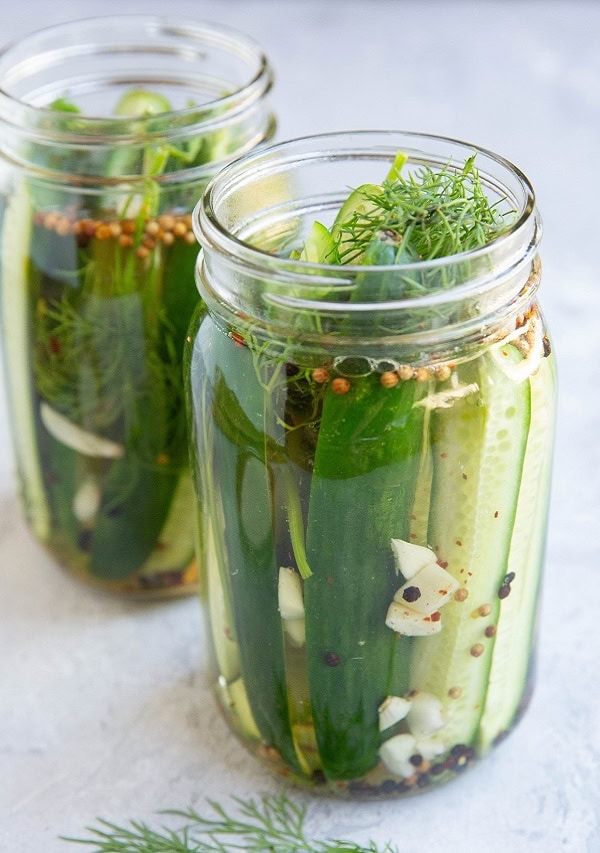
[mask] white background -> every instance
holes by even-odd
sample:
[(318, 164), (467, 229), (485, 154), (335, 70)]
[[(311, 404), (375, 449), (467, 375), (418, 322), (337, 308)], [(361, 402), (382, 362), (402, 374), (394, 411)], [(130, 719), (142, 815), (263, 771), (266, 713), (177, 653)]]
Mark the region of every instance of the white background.
[[(518, 164), (534, 182), (545, 224), (543, 301), (560, 364), (561, 403), (540, 647), (538, 686), (531, 709), (518, 729), (487, 762), (447, 787), (409, 801), (358, 805), (308, 799), (315, 831), (358, 839), (394, 840), (402, 853), (449, 852), (597, 853), (600, 849), (600, 710), (599, 706), (600, 528), (600, 295), (597, 272), (600, 243), (600, 5), (593, 2), (371, 2), (355, 0), (106, 1), (100, 2), (2, 0), (0, 38), (6, 42), (40, 26), (90, 14), (154, 12), (226, 23), (248, 32), (263, 44), (277, 73), (273, 105), (279, 116), (279, 139), (327, 130), (386, 128), (418, 130), (456, 136), (496, 150)], [(103, 597), (81, 586), (57, 569), (25, 532), (16, 504), (12, 462), (3, 401), (0, 411), (0, 850), (4, 853), (52, 853), (78, 849), (57, 840), (58, 834), (77, 834), (99, 814), (119, 821), (131, 817), (150, 819), (157, 809), (201, 804), (205, 796), (221, 799), (275, 790), (277, 785), (230, 737), (203, 682), (201, 617), (195, 599), (144, 606)]]

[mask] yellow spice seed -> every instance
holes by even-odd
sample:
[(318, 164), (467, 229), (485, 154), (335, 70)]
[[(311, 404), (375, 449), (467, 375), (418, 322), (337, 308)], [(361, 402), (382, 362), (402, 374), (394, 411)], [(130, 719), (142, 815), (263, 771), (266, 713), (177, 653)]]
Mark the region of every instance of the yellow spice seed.
[(187, 244), (192, 245), (196, 243), (196, 239), (194, 234), (193, 231), (188, 231), (185, 235), (184, 239)]
[(134, 242), (133, 237), (129, 234), (122, 234), (118, 237), (118, 241), (121, 246), (125, 248), (129, 248), (133, 246)]
[(492, 608), (490, 604), (483, 604), (478, 608), (477, 615), (484, 617), (488, 616), (491, 612)]
[(450, 367), (446, 364), (442, 364), (435, 367), (435, 374), (436, 378), (440, 381), (444, 381), (448, 379), (452, 372)]
[(43, 218), (43, 224), (45, 228), (51, 230), (55, 228), (58, 221), (60, 217), (56, 211), (52, 211), (52, 212), (45, 214)]
[(173, 234), (178, 238), (184, 237), (188, 230), (186, 225), (183, 221), (179, 220), (175, 224), (173, 228)]
[(136, 230), (136, 222), (131, 219), (126, 219), (121, 224), (121, 229), (124, 234), (134, 234)]
[(164, 214), (158, 217), (158, 221), (160, 228), (164, 231), (172, 231), (176, 222), (175, 217), (169, 214)]
[(142, 245), (150, 251), (154, 250), (155, 244), (155, 240), (154, 238), (150, 236), (145, 236), (142, 242)]
[(342, 377), (338, 377), (332, 381), (331, 386), (331, 390), (335, 393), (341, 395), (346, 394), (350, 389), (350, 383), (347, 379)]
[(175, 237), (172, 231), (166, 231), (159, 236), (161, 240), (165, 245), (169, 246), (173, 244), (175, 240)]
[(105, 223), (98, 223), (95, 233), (95, 238), (99, 240), (106, 240), (111, 236), (109, 226)]
[(398, 367), (397, 373), (401, 381), (406, 381), (412, 379), (414, 375), (414, 371), (411, 365), (402, 365)]
[(142, 245), (137, 248), (136, 252), (137, 256), (141, 259), (146, 259), (149, 255), (150, 254), (149, 249), (145, 246)]
[(420, 367), (415, 370), (415, 379), (419, 382), (423, 382), (427, 381), (431, 378), (431, 374), (428, 368), (424, 367)]
[(146, 224), (144, 229), (146, 233), (152, 236), (157, 236), (161, 228), (156, 220), (149, 220)]
[(484, 647), (481, 643), (477, 643), (472, 646), (470, 652), (471, 656), (476, 657), (476, 658), (482, 655), (484, 651)]
[(391, 388), (396, 386), (399, 382), (399, 378), (397, 374), (393, 371), (387, 371), (382, 373), (380, 377), (380, 382), (383, 387), (387, 388)]
[(71, 223), (67, 217), (59, 217), (55, 225), (56, 233), (60, 236), (66, 236), (70, 233), (71, 229)]
[(116, 222), (111, 222), (108, 226), (111, 236), (116, 239), (121, 235), (121, 227), (120, 223)]
[(454, 595), (454, 599), (459, 602), (464, 602), (468, 597), (469, 593), (467, 589), (462, 587), (455, 591)]
[(322, 384), (328, 381), (329, 377), (329, 371), (324, 367), (320, 367), (312, 370), (312, 377), (315, 382)]

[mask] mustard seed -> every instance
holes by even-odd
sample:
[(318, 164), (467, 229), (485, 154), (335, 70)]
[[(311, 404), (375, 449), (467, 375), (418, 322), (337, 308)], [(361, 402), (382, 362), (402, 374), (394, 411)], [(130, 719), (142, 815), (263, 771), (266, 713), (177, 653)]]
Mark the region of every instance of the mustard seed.
[(331, 386), (331, 390), (335, 393), (341, 395), (346, 394), (350, 389), (350, 383), (347, 379), (342, 377), (338, 377), (332, 381)]

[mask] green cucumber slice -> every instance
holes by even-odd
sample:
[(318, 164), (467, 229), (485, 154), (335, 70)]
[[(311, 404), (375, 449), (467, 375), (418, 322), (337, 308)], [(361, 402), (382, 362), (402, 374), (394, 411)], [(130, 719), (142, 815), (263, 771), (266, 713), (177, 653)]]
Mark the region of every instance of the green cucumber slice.
[[(456, 374), (463, 383), (478, 386), (479, 391), (457, 400), (451, 408), (435, 410), (432, 417), (431, 438), (433, 457), (433, 475), (428, 542), (442, 563), (468, 594), (466, 600), (453, 600), (442, 608), (442, 630), (436, 635), (414, 641), (409, 687), (436, 696), (445, 709), (446, 725), (433, 737), (449, 746), (472, 743), (483, 711), (493, 651), (493, 638), (486, 638), (485, 627), (497, 622), (500, 605), (498, 591), (508, 570), (508, 557), (530, 421), (531, 403), (528, 383), (516, 383), (504, 374), (491, 354), (487, 353), (475, 361), (458, 367)], [(501, 357), (515, 364), (523, 358), (515, 347), (506, 344), (500, 349)], [(485, 618), (479, 615), (480, 606), (484, 607)]]
[(303, 248), (299, 255), (299, 259), (311, 263), (331, 263), (336, 251), (336, 246), (335, 241), (330, 231), (320, 221), (315, 221), (312, 226), (306, 240)]
[(545, 549), (549, 489), (551, 476), (554, 429), (555, 366), (552, 358), (544, 358), (535, 374), (525, 381), (531, 388), (532, 426), (526, 449), (522, 480), (508, 562), (508, 572), (514, 572), (515, 578), (510, 587), (510, 595), (501, 601), (498, 629), (495, 641), (485, 706), (479, 729), (478, 748), (484, 753), (495, 741), (511, 728), (527, 689), (527, 679), (531, 661), (536, 621), (535, 616)]
[[(273, 418), (265, 406), (266, 392), (259, 382), (251, 351), (237, 346), (216, 329), (210, 339), (209, 355), (219, 367), (216, 372), (213, 403), (209, 410), (197, 413), (196, 418), (214, 417), (214, 461), (222, 503), (228, 574), (241, 672), (252, 716), (264, 742), (278, 750), (287, 765), (301, 772), (290, 723), (285, 667), (283, 627), (278, 608), (278, 581), (279, 569), (273, 532), (273, 463), (282, 451)], [(205, 450), (198, 449), (199, 458)]]
[(2, 262), (0, 290), (5, 379), (7, 387), (14, 445), (21, 491), (27, 518), (36, 537), (43, 542), (48, 538), (50, 531), (50, 515), (41, 467), (36, 427), (38, 418), (33, 391), (30, 330), (32, 324), (29, 285), (29, 257), (32, 232), (32, 212), (26, 185), (22, 183), (15, 185), (3, 217), (1, 250)]
[(317, 742), (325, 775), (331, 779), (358, 778), (377, 764), (379, 746), (378, 707), (388, 693), (401, 694), (408, 689), (406, 663), (411, 645), (409, 638), (399, 638), (385, 626), (386, 612), (398, 584), (393, 566), (390, 538), (407, 537), (422, 439), (423, 409), (413, 405), (423, 392), (421, 384), (409, 381), (390, 389), (383, 388), (376, 374), (354, 381), (348, 394), (337, 395), (329, 389), (325, 397), (313, 472), (306, 541), (307, 559), (314, 574), (305, 581), (306, 649), (310, 696)]

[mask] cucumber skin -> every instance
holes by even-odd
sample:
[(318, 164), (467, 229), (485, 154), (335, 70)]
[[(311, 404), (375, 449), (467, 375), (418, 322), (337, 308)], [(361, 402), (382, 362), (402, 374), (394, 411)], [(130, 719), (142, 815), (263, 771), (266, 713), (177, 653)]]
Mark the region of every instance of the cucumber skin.
[[(433, 475), (428, 542), (450, 572), (469, 593), (465, 601), (450, 601), (442, 610), (442, 629), (438, 635), (414, 641), (410, 687), (436, 696), (444, 706), (447, 722), (436, 738), (448, 746), (472, 744), (476, 735), (488, 685), (494, 640), (485, 636), (485, 627), (497, 623), (500, 606), (498, 591), (507, 572), (508, 552), (514, 521), (530, 418), (530, 397), (527, 385), (518, 385), (503, 375), (487, 355), (482, 355), (474, 363), (463, 365), (458, 371), (462, 382), (479, 384), (479, 400), (457, 401), (453, 407), (433, 413), (431, 431), (433, 455)], [(520, 361), (521, 356), (512, 346), (503, 347), (508, 359)], [(492, 608), (486, 618), (474, 615), (482, 604)], [(477, 644), (484, 646), (481, 656), (472, 656), (471, 649)], [(449, 698), (449, 690), (459, 687), (461, 692), (457, 698)]]
[(421, 389), (412, 381), (388, 390), (382, 387), (377, 375), (354, 382), (347, 395), (326, 394), (313, 472), (307, 532), (307, 558), (314, 575), (305, 582), (306, 650), (311, 703), (316, 736), (324, 774), (331, 779), (359, 778), (378, 764), (379, 745), (378, 707), (388, 693), (404, 693), (407, 688), (402, 662), (411, 644), (407, 638), (398, 639), (385, 623), (387, 609), (399, 584), (393, 568), (390, 538), (407, 536), (419, 462), (423, 410), (412, 406)]
[(490, 672), (490, 682), (477, 740), (478, 751), (483, 754), (501, 737), (509, 731), (516, 720), (527, 694), (533, 660), (539, 594), (544, 560), (554, 441), (556, 375), (554, 359), (552, 355), (543, 359), (538, 371), (526, 382), (530, 383), (532, 398), (532, 426), (525, 454), (524, 470), (507, 570), (516, 573), (510, 595), (501, 601), (498, 632), (496, 636)]
[[(203, 417), (212, 417), (214, 421), (213, 466), (222, 502), (228, 586), (230, 590), (240, 668), (253, 718), (265, 743), (276, 748), (286, 764), (301, 774), (291, 730), (286, 684), (283, 629), (278, 608), (278, 568), (273, 536), (272, 451), (277, 457), (278, 437), (266, 411), (266, 392), (258, 381), (251, 353), (247, 349), (238, 347), (218, 329), (210, 328), (208, 319), (201, 327), (194, 346), (191, 369), (193, 383), (209, 376), (208, 400), (192, 414), (195, 425), (192, 458), (202, 459), (207, 450), (202, 444), (201, 422)], [(205, 473), (199, 464), (197, 486), (203, 514), (213, 499)]]

